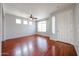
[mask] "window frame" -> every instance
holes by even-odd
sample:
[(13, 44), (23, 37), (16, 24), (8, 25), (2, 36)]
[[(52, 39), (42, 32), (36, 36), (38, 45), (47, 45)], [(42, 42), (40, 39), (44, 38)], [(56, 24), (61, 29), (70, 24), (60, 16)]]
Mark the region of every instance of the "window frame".
[(56, 16), (52, 16), (52, 33), (55, 34), (56, 32)]
[[(41, 21), (37, 22), (37, 31), (40, 32), (46, 32), (47, 30), (46, 29), (47, 25), (46, 27), (47, 23), (45, 19), (44, 21)], [(43, 26), (43, 25), (45, 25), (45, 31)], [(41, 27), (41, 30), (38, 28)], [(45, 24), (42, 23), (45, 22)], [(40, 25), (40, 26), (39, 27), (39, 25)], [(42, 29), (42, 27), (43, 27), (43, 28)]]
[(16, 24), (22, 24), (22, 20), (20, 19), (16, 19)]
[(33, 23), (33, 21), (29, 21), (29, 25), (32, 25)]
[[(25, 25), (29, 24), (28, 23), (28, 21), (26, 20), (23, 20), (23, 24)], [(24, 23), (24, 21), (26, 21), (27, 23)]]

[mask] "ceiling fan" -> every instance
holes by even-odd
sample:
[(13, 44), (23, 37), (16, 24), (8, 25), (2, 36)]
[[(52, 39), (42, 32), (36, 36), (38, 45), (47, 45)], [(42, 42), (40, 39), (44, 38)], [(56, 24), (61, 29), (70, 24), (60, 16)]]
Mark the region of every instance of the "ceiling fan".
[(32, 20), (36, 20), (38, 18), (34, 17), (31, 13), (30, 17)]

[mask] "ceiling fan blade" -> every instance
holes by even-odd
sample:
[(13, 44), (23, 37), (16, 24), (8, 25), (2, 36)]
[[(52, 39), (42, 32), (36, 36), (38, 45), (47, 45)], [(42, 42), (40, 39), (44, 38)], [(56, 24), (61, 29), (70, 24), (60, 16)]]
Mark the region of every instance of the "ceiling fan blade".
[(32, 17), (32, 19), (36, 19), (38, 18)]
[(33, 18), (36, 19), (38, 18)]
[(32, 18), (32, 14), (31, 13), (30, 18)]
[(30, 18), (32, 18), (32, 20), (37, 19), (37, 18), (32, 16), (32, 15), (31, 13)]

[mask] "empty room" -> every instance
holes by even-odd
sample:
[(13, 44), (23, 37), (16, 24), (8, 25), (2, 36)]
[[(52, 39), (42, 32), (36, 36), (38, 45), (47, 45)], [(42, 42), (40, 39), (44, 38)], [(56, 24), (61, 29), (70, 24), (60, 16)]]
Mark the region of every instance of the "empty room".
[[(4, 56), (78, 56), (79, 54), (79, 4), (75, 3), (0, 3), (0, 18), (2, 17), (2, 20), (0, 19), (0, 22), (2, 22), (2, 30), (0, 30), (0, 41), (2, 42), (1, 55)], [(1, 24), (0, 26), (1, 28)]]

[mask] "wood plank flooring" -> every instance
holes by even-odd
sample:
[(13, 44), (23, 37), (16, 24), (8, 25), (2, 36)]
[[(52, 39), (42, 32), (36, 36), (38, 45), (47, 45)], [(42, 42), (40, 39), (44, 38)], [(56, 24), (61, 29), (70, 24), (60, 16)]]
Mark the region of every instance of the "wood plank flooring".
[(77, 54), (73, 45), (66, 43), (58, 41), (50, 40), (49, 37), (42, 36), (38, 35), (30, 35), (32, 36), (28, 36), (19, 38), (10, 39), (2, 42), (2, 56), (77, 56)]

